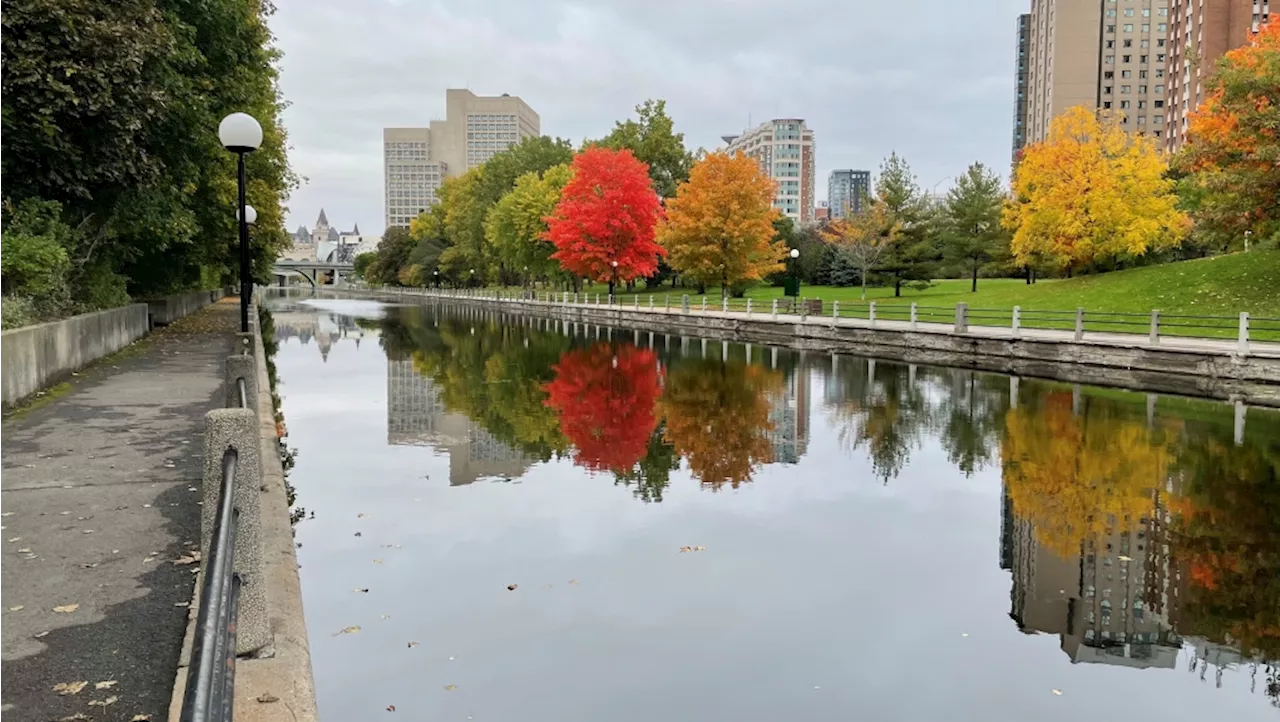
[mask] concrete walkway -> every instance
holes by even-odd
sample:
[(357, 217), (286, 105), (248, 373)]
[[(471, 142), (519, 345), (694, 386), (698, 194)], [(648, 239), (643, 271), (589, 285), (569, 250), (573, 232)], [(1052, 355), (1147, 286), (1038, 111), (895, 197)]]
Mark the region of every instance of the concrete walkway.
[[(232, 353), (238, 321), (238, 299), (227, 298), (82, 371), (66, 394), (3, 421), (2, 554), (3, 612), (3, 712), (23, 721), (166, 719), (197, 570), (189, 554), (199, 546), (204, 414), (219, 405), (223, 359)], [(54, 690), (62, 684), (72, 685), (68, 694)]]

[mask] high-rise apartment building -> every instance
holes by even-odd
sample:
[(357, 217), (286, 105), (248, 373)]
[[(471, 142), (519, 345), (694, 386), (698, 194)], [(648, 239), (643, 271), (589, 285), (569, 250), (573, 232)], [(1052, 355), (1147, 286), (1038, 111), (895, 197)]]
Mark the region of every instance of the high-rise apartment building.
[(829, 212), (832, 219), (843, 218), (862, 211), (864, 200), (871, 195), (871, 172), (866, 170), (843, 169), (831, 171), (828, 178), (828, 198)]
[(436, 201), (436, 191), (445, 177), (458, 175), (481, 164), (525, 138), (540, 135), (540, 118), (521, 98), (504, 94), (500, 96), (477, 96), (467, 89), (448, 89), (446, 93), (446, 119), (431, 121), (427, 128), (384, 128), (384, 168), (385, 220), (387, 226), (405, 226)]
[(1169, 0), (1032, 0), (1028, 34), (1028, 55), (1026, 143), (1045, 141), (1052, 119), (1074, 106), (1117, 111), (1123, 118), (1123, 127), (1130, 132), (1160, 136), (1164, 134)]
[(1168, 45), (1167, 111), (1165, 121), (1165, 148), (1171, 152), (1179, 149), (1185, 140), (1189, 115), (1205, 98), (1205, 82), (1222, 55), (1249, 42), (1251, 34), (1270, 18), (1270, 0), (1169, 0)]
[(777, 182), (773, 206), (795, 222), (810, 223), (814, 221), (815, 195), (815, 150), (813, 132), (806, 127), (804, 119), (773, 119), (739, 135), (721, 136), (727, 144), (726, 151), (731, 154), (741, 152), (757, 161), (762, 171)]
[(1026, 142), (1028, 100), (1029, 50), (1031, 31), (1031, 14), (1023, 14), (1018, 17), (1017, 32), (1014, 127), (1012, 147), (1012, 158), (1015, 165)]

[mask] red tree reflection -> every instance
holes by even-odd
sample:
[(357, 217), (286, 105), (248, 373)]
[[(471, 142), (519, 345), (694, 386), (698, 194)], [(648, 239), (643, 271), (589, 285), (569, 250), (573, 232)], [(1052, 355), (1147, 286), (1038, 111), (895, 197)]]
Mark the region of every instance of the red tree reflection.
[(558, 413), (562, 432), (576, 448), (575, 463), (593, 471), (608, 471), (622, 472), (633, 468), (645, 455), (650, 436), (657, 424), (655, 409), (660, 392), (660, 374), (654, 351), (634, 347), (599, 344), (589, 348), (575, 350), (564, 354), (554, 368), (555, 379), (545, 386), (548, 396), (546, 404)]

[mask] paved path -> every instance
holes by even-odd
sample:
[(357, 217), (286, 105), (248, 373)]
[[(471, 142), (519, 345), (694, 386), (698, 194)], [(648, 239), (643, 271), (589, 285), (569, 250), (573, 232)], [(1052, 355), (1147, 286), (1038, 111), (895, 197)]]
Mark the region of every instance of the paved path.
[[(221, 361), (231, 353), (238, 320), (238, 299), (230, 298), (194, 314), (79, 374), (68, 394), (3, 422), (3, 485), (0, 496), (3, 518), (2, 702), (6, 719), (43, 722), (65, 719), (130, 720), (141, 714), (156, 722), (166, 719), (198, 564), (172, 563), (199, 545), (204, 413), (220, 404)], [(88, 682), (77, 694), (55, 693), (56, 684)]]

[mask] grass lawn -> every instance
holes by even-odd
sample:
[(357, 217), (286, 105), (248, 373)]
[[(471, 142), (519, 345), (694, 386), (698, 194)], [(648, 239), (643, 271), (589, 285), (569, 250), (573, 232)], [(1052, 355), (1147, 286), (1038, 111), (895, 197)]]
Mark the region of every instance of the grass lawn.
[[(904, 288), (900, 298), (893, 297), (893, 288), (869, 287), (867, 300), (876, 302), (881, 318), (902, 318), (907, 311), (884, 308), (896, 304), (938, 308), (938, 317), (950, 316), (956, 303), (965, 302), (973, 310), (991, 310), (989, 319), (974, 318), (971, 322), (1006, 326), (1014, 305), (1025, 310), (1074, 312), (1077, 307), (1086, 309), (1087, 329), (1146, 332), (1145, 319), (1133, 319), (1137, 325), (1125, 328), (1089, 323), (1089, 312), (1149, 314), (1152, 309), (1159, 309), (1163, 315), (1203, 315), (1224, 317), (1208, 324), (1221, 325), (1222, 329), (1179, 328), (1170, 324), (1191, 320), (1166, 319), (1161, 333), (1185, 335), (1235, 337), (1237, 315), (1244, 310), (1254, 317), (1280, 319), (1280, 251), (1270, 250), (1220, 256), (1061, 280), (1042, 280), (1031, 286), (1019, 279), (979, 279), (977, 293), (971, 293), (969, 279), (941, 279), (923, 292)], [(863, 315), (859, 287), (802, 287), (802, 297), (840, 301), (842, 315)], [(781, 287), (760, 286), (750, 289), (747, 295), (763, 310), (770, 299), (783, 297)], [(1280, 322), (1256, 321), (1253, 336), (1257, 340), (1280, 340)], [(660, 289), (643, 289), (618, 294), (624, 298), (640, 294), (643, 303), (649, 294), (682, 296), (688, 289), (665, 286)], [(1072, 320), (1040, 321), (1024, 315), (1024, 326), (1072, 328)], [(719, 289), (709, 291), (709, 303), (719, 304)], [(589, 293), (608, 293), (604, 285), (591, 286)], [(701, 305), (701, 297), (690, 293), (693, 304)]]

